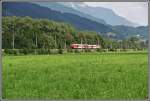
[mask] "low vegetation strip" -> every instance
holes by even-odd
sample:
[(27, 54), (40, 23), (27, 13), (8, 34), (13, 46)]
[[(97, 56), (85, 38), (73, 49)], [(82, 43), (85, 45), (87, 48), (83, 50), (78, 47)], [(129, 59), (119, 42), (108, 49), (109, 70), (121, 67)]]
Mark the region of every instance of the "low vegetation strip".
[(3, 49), (2, 51), (3, 55), (41, 55), (56, 54), (63, 54), (68, 53), (66, 54), (71, 53), (83, 53), (81, 54), (86, 53), (90, 53), (91, 51), (92, 55), (94, 53), (140, 53), (138, 52), (143, 53), (147, 52), (147, 49), (143, 50), (145, 49), (141, 50), (127, 49), (103, 49), (97, 48), (99, 49)]
[(118, 53), (120, 54), (106, 53), (101, 54), (95, 53), (91, 54), (76, 54), (40, 55), (15, 56), (4, 56), (3, 61), (3, 98), (6, 99), (146, 99), (148, 95), (148, 90), (147, 92), (148, 86), (148, 58), (147, 53)]

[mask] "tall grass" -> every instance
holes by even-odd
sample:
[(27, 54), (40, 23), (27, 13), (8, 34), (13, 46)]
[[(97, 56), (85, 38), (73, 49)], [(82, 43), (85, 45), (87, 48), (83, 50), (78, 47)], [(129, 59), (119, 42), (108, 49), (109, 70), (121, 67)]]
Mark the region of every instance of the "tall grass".
[(96, 53), (94, 54), (74, 54), (52, 55), (42, 55), (34, 56), (30, 55), (26, 56), (4, 56), (3, 61), (3, 98), (6, 99), (146, 99), (148, 95), (148, 90), (147, 92), (148, 86), (148, 57), (147, 53), (121, 53), (117, 54), (111, 53), (106, 53), (100, 54)]

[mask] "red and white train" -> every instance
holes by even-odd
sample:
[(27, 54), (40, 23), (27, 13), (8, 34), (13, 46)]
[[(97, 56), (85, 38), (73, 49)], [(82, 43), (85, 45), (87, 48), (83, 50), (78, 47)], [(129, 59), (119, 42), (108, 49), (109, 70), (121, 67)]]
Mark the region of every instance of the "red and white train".
[(100, 48), (100, 45), (94, 45), (82, 44), (71, 44), (71, 48), (74, 49), (95, 49)]

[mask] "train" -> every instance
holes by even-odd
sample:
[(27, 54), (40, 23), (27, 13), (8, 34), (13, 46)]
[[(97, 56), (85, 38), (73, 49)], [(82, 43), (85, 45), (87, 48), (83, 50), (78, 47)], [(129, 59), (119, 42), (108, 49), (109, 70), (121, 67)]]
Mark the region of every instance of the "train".
[(83, 44), (71, 44), (71, 48), (74, 49), (95, 49), (100, 48), (100, 45), (95, 45)]

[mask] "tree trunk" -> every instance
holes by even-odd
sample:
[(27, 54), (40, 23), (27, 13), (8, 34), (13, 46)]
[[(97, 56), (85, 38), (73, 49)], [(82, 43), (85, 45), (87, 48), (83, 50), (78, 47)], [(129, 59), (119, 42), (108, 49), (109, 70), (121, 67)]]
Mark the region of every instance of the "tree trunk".
[(56, 45), (57, 45), (56, 40), (56, 34), (55, 37), (55, 50), (57, 48)]
[(15, 46), (13, 45), (15, 45), (14, 40), (15, 42), (14, 34), (14, 30), (13, 33), (13, 44), (12, 42), (13, 50)]
[(37, 47), (37, 33), (36, 35), (36, 49)]
[(65, 41), (65, 47), (64, 47), (66, 50), (66, 38)]
[(81, 39), (81, 52), (82, 50), (82, 37)]

